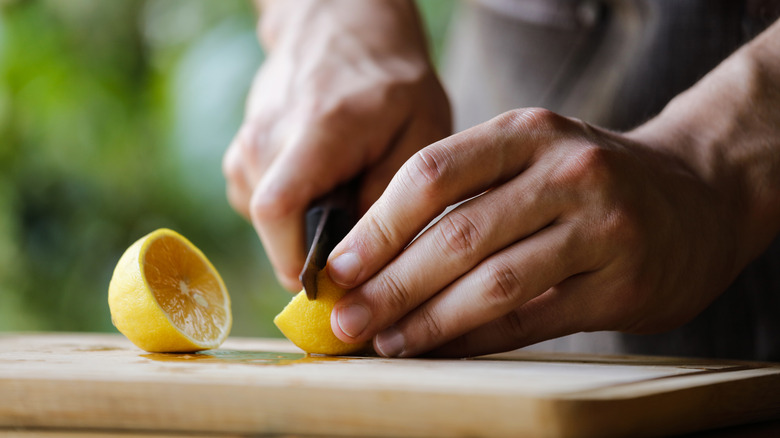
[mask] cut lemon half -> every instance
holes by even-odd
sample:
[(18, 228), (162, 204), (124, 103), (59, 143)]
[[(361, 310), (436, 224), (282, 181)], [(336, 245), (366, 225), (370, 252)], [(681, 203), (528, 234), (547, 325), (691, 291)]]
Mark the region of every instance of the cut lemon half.
[(304, 290), (298, 293), (274, 319), (274, 323), (289, 340), (307, 353), (333, 355), (346, 355), (365, 351), (369, 344), (368, 342), (352, 344), (344, 343), (333, 334), (330, 323), (331, 313), (336, 302), (346, 294), (345, 290), (334, 284), (325, 269), (317, 273), (317, 299), (309, 301)]
[(143, 237), (128, 248), (118, 262), (109, 285), (108, 301), (113, 323), (118, 330), (137, 346), (149, 352), (192, 352), (218, 347), (228, 336), (232, 322), (229, 295), (222, 279), (217, 271), (200, 250), (183, 236), (169, 229), (158, 229)]

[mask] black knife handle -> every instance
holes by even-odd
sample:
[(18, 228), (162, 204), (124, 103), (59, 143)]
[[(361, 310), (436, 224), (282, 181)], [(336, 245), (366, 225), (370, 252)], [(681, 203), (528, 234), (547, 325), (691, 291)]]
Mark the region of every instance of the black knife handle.
[(324, 215), (328, 215), (321, 236), (315, 262), (318, 266), (324, 266), (328, 256), (335, 246), (342, 240), (355, 224), (358, 218), (357, 201), (359, 183), (356, 179), (337, 187), (337, 188), (312, 202), (305, 215), (306, 246), (304, 250), (307, 254), (311, 249), (316, 233), (317, 227)]

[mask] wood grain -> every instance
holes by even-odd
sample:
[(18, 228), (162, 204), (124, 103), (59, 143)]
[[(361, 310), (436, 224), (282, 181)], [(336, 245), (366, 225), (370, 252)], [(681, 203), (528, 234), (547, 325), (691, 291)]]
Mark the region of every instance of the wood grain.
[(531, 436), (554, 437), (621, 436), (657, 436), (682, 433), (780, 417), (780, 366), (774, 364), (626, 356), (616, 357), (528, 353), (519, 352), (466, 360), (387, 359), (372, 357), (339, 358), (304, 355), (287, 341), (262, 339), (231, 339), (219, 350), (202, 354), (172, 355), (143, 353), (119, 335), (93, 334), (0, 335), (0, 428), (50, 430), (101, 430), (171, 434), (313, 434), (367, 436)]

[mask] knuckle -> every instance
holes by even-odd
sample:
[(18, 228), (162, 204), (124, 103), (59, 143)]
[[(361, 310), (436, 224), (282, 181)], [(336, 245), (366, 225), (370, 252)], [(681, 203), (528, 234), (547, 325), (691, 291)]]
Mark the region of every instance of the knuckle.
[(222, 171), (229, 184), (235, 182), (243, 177), (243, 171), (238, 149), (232, 145), (224, 155), (222, 163)]
[(439, 341), (443, 339), (446, 335), (437, 315), (430, 309), (425, 309), (420, 312), (420, 323), (424, 331), (426, 332), (428, 339)]
[(638, 249), (642, 243), (644, 233), (642, 233), (639, 215), (626, 206), (613, 209), (606, 214), (602, 222), (604, 225), (605, 237), (621, 245)]
[(597, 247), (601, 248), (601, 254), (598, 258), (604, 260), (612, 260), (616, 257), (621, 257), (624, 264), (642, 257), (646, 254), (648, 240), (647, 239), (648, 233), (642, 230), (646, 228), (643, 224), (642, 214), (626, 203), (610, 201), (612, 205), (606, 206), (603, 210), (595, 212), (587, 218), (587, 239), (595, 242)]
[(499, 130), (506, 130), (528, 132), (550, 132), (561, 128), (562, 123), (565, 118), (549, 110), (542, 108), (524, 108), (520, 109), (513, 109), (498, 116), (493, 120)]
[(278, 191), (273, 191), (261, 189), (256, 189), (250, 200), (249, 210), (252, 220), (258, 222), (270, 222), (289, 217), (298, 207), (292, 198)]
[(377, 242), (377, 245), (384, 248), (391, 247), (402, 240), (400, 237), (398, 232), (381, 218), (373, 214), (366, 214), (363, 219), (366, 221), (369, 230), (368, 235), (370, 235), (372, 240)]
[(379, 91), (379, 102), (386, 105), (402, 105), (410, 100), (410, 94), (417, 81), (416, 77), (411, 76), (407, 78), (393, 79), (388, 78), (374, 85), (374, 89)]
[(350, 120), (355, 115), (354, 106), (348, 99), (339, 99), (327, 104), (321, 104), (315, 113), (316, 117), (326, 126), (332, 124), (342, 123), (346, 120)]
[(241, 159), (242, 158), (246, 159), (253, 156), (256, 151), (256, 144), (255, 140), (256, 136), (255, 133), (255, 129), (251, 128), (247, 128), (241, 130), (237, 137), (236, 141), (237, 147), (237, 158)]
[(271, 122), (266, 115), (257, 115), (247, 122), (240, 128), (236, 138), (239, 152), (246, 158), (252, 158), (257, 154), (263, 140), (271, 125)]
[(452, 211), (441, 219), (436, 227), (446, 250), (452, 251), (456, 253), (463, 253), (470, 254), (476, 252), (481, 233), (475, 222), (466, 215), (458, 211)]
[(304, 118), (311, 123), (317, 123), (330, 129), (347, 127), (354, 128), (354, 124), (360, 120), (365, 118), (365, 109), (371, 108), (370, 101), (365, 93), (355, 92), (353, 94), (330, 96), (324, 96), (321, 92), (309, 97), (306, 102), (302, 105)]
[(380, 304), (391, 312), (395, 312), (408, 309), (413, 303), (411, 293), (407, 288), (403, 286), (403, 282), (399, 281), (394, 275), (387, 274), (378, 278), (379, 282), (379, 292), (384, 302)]
[(482, 298), (490, 309), (502, 309), (509, 305), (514, 305), (521, 294), (521, 282), (519, 278), (512, 268), (504, 264), (494, 262), (490, 262), (485, 265), (481, 279), (483, 285)]
[(249, 208), (249, 202), (247, 194), (239, 186), (233, 185), (229, 185), (226, 191), (229, 204), (238, 212), (245, 217), (250, 217)]
[(312, 90), (299, 102), (291, 108), (291, 113), (300, 123), (304, 123), (308, 125), (319, 123), (332, 123), (333, 119), (336, 118), (335, 114), (343, 110), (339, 108), (340, 105), (336, 99), (332, 97), (326, 97), (323, 93)]
[(579, 166), (579, 167), (585, 170), (585, 175), (599, 175), (607, 173), (610, 169), (611, 159), (611, 152), (610, 150), (600, 146), (589, 143), (577, 149), (572, 158)]
[(501, 335), (507, 339), (513, 340), (517, 342), (527, 338), (529, 334), (529, 329), (524, 319), (521, 315), (519, 311), (516, 310), (511, 312), (504, 317), (504, 322), (501, 327), (503, 333)]
[(577, 147), (568, 153), (562, 166), (559, 166), (554, 178), (556, 184), (569, 187), (579, 187), (588, 189), (609, 188), (612, 172), (610, 165), (610, 154), (608, 150), (599, 146), (591, 144), (585, 144)]
[(450, 173), (450, 158), (444, 147), (431, 146), (418, 151), (403, 168), (407, 180), (416, 188), (421, 189), (421, 191), (431, 197), (436, 197), (441, 191)]

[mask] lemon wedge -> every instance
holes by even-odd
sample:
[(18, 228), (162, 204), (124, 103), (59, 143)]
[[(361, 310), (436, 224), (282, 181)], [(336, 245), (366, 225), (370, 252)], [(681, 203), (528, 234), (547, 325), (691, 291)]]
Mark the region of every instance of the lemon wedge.
[(232, 322), (229, 295), (222, 279), (217, 271), (200, 250), (183, 236), (169, 229), (158, 229), (143, 237), (128, 248), (118, 262), (109, 285), (108, 301), (113, 324), (123, 334), (138, 347), (149, 352), (193, 352), (217, 347), (228, 337)]
[(331, 355), (345, 355), (357, 353), (366, 350), (369, 344), (368, 342), (349, 344), (342, 341), (333, 334), (330, 322), (331, 313), (335, 304), (346, 292), (331, 281), (326, 269), (318, 272), (317, 279), (318, 291), (316, 300), (309, 301), (304, 290), (295, 295), (288, 305), (274, 318), (274, 323), (289, 340), (307, 353)]

